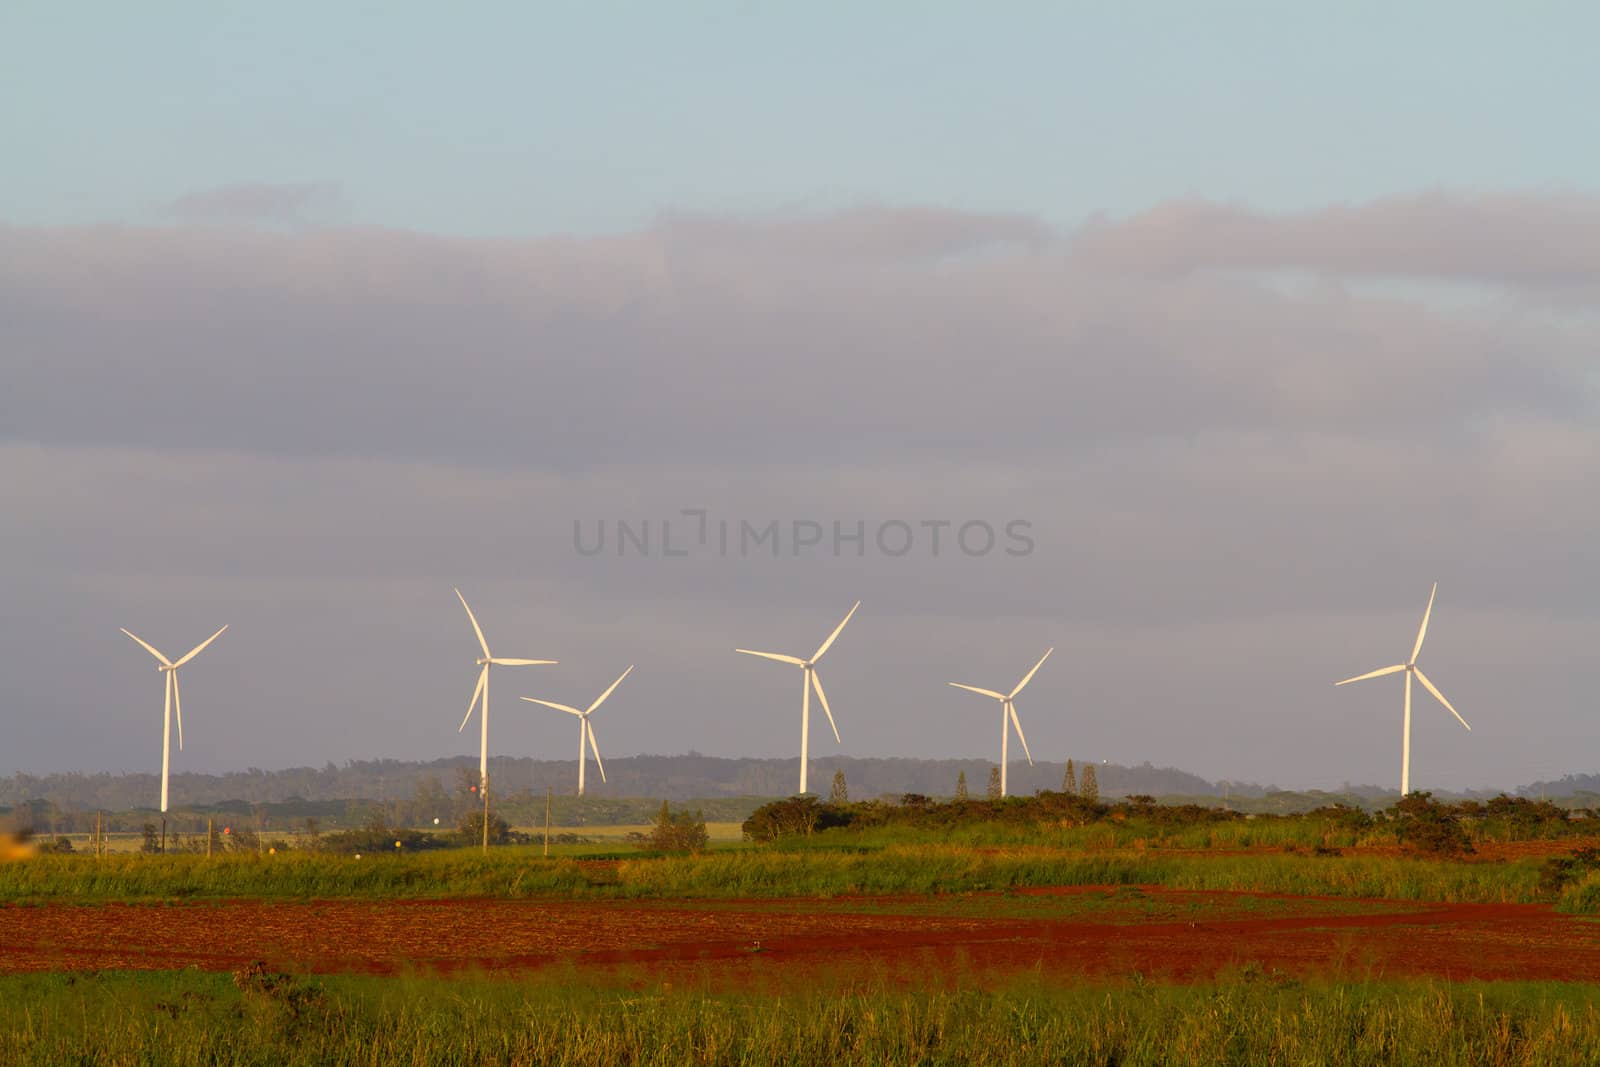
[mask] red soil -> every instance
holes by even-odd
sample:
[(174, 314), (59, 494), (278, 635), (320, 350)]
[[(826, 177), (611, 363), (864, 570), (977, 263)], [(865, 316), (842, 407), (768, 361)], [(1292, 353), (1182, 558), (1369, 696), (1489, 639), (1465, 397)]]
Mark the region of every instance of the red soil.
[[(293, 972), (393, 973), (404, 970), (530, 970), (566, 960), (582, 967), (676, 970), (689, 965), (739, 982), (759, 974), (881, 966), (907, 980), (930, 979), (959, 967), (989, 975), (1041, 970), (1050, 974), (1198, 979), (1250, 964), (1272, 971), (1372, 977), (1433, 976), (1451, 979), (1600, 980), (1600, 925), (1555, 912), (1545, 905), (1389, 903), (1376, 914), (1350, 914), (1351, 901), (1292, 897), (1292, 917), (1249, 917), (1253, 895), (1144, 889), (1140, 906), (1216, 913), (1215, 920), (1139, 922), (1134, 915), (1071, 918), (1071, 901), (1061, 900), (1063, 918), (1050, 918), (1048, 901), (1031, 918), (896, 914), (912, 900), (680, 902), (667, 903), (468, 900), (438, 901), (237, 901), (175, 905), (0, 906), (0, 972), (120, 969), (235, 969), (258, 958)], [(1101, 888), (1045, 891), (1045, 898), (1109, 893)]]

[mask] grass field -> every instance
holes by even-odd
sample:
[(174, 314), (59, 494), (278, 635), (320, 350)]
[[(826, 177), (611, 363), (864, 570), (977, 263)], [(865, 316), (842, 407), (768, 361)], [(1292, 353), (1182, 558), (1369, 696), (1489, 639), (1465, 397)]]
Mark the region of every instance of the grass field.
[[(634, 1063), (1541, 1064), (1592, 1063), (1600, 1038), (1596, 985), (1520, 979), (1581, 977), (1600, 956), (1587, 916), (1600, 914), (1600, 871), (1579, 866), (1552, 881), (1550, 863), (1594, 843), (1580, 834), (1474, 824), (1475, 852), (1447, 857), (1412, 854), (1391, 822), (1353, 826), (1311, 817), (1176, 825), (1130, 817), (1089, 823), (974, 821), (953, 825), (868, 825), (751, 844), (735, 822), (707, 824), (714, 846), (698, 856), (649, 854), (629, 839), (645, 825), (552, 828), (588, 839), (544, 852), (539, 845), (344, 856), (292, 848), (281, 853), (50, 855), (0, 865), (0, 920), (31, 947), (34, 974), (0, 973), (0, 1063)], [(293, 974), (229, 970), (260, 958), (325, 962)], [(149, 922), (165, 931), (145, 949), (125, 931)], [(318, 955), (322, 928), (347, 941), (343, 954)], [(1451, 982), (1424, 976), (1464, 973), (1505, 980)], [(443, 977), (444, 945), (467, 970)], [(1499, 953), (1501, 966), (1473, 970), (1483, 953)], [(222, 931), (254, 947), (228, 952)]]
[(1244, 971), (1215, 983), (1176, 985), (1125, 982), (1063, 985), (1023, 979), (997, 987), (972, 983), (958, 971), (906, 990), (905, 975), (889, 971), (819, 976), (805, 985), (718, 992), (690, 980), (601, 979), (567, 969), (518, 982), (484, 978), (314, 979), (191, 972), (0, 978), (0, 1064), (419, 1064), (546, 1063), (607, 1065), (889, 1063), (952, 1064), (1213, 1064), (1588, 1065), (1600, 1043), (1600, 1021), (1591, 986), (1414, 982), (1356, 984), (1278, 979)]
[(205, 897), (505, 897), (692, 898), (960, 892), (1011, 887), (1150, 884), (1183, 889), (1236, 890), (1426, 901), (1530, 902), (1542, 899), (1538, 860), (1471, 864), (1447, 859), (1267, 853), (1207, 855), (1108, 850), (1090, 854), (1051, 849), (983, 850), (949, 844), (897, 844), (827, 848), (715, 850), (699, 856), (633, 856), (599, 862), (569, 857), (543, 859), (537, 846), (495, 849), (486, 857), (472, 850), (352, 858), (315, 854), (196, 856), (47, 856), (0, 866), (0, 901), (59, 900), (138, 900)]

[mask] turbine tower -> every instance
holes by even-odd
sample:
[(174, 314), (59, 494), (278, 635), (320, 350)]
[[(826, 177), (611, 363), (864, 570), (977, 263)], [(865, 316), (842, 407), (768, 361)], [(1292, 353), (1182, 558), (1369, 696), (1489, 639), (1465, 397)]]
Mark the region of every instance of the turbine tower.
[(816, 663), (835, 641), (860, 605), (859, 599), (841, 622), (808, 660), (788, 655), (756, 651), (740, 648), (734, 651), (801, 667), (803, 672), (802, 716), (799, 794), (806, 794), (808, 778), (810, 693), (814, 687), (838, 742), (840, 738), (827, 699), (816, 670)]
[(603, 782), (607, 781), (589, 717), (615, 690), (634, 668), (631, 664), (592, 704), (582, 711), (570, 706), (529, 697), (519, 699), (575, 715), (580, 719), (580, 740), (578, 774), (578, 793), (580, 797), (584, 794), (585, 778), (586, 748), (592, 751)]
[(1054, 651), (1050, 648), (1009, 694), (1005, 694), (952, 681), (949, 685), (993, 698), (1000, 702), (1002, 707), (1002, 741), (1000, 765), (1001, 796), (1007, 796), (1008, 741), (1010, 729), (1014, 726), (1031, 767), (1033, 763), (1014, 705), (1014, 699), (1027, 685), (1045, 661)]
[(1405, 675), (1402, 754), (1401, 796), (1409, 795), (1409, 771), (1411, 734), (1412, 676), (1470, 731), (1471, 727), (1416, 664), (1423, 644), (1437, 587), (1435, 582), (1410, 658), (1404, 663), (1386, 667), (1335, 683), (1338, 686), (1404, 671)]
[(480, 791), (487, 784), (488, 723), (489, 701), (489, 674), (491, 665), (512, 666), (549, 665), (559, 662), (546, 660), (514, 658), (497, 658), (492, 655), (481, 628), (462, 594), (456, 589), (456, 593), (466, 611), (482, 650), (482, 656), (475, 661), (482, 668), (467, 712), (457, 732), (462, 732), (481, 699)]
[(179, 749), (183, 749), (183, 733), (181, 713), (181, 698), (177, 674), (178, 669), (193, 659), (229, 627), (225, 626), (176, 661), (170, 660), (153, 646), (125, 628), (120, 630), (149, 652), (158, 662), (158, 671), (165, 674), (165, 684), (162, 766), (160, 800), (160, 811), (164, 817), (168, 810), (171, 726), (174, 710), (177, 718)]

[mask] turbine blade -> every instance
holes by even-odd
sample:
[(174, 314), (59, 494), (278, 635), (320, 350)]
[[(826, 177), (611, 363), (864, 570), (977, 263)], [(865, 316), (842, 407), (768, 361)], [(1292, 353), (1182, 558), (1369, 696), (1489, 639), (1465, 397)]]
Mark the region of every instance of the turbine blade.
[(606, 777), (592, 726), (585, 717), (583, 722), (591, 752), (595, 759), (603, 781), (606, 782)]
[(634, 668), (631, 664), (612, 684), (612, 685), (593, 702), (584, 713), (586, 715), (597, 709), (615, 690)]
[(193, 659), (205, 648), (219, 637), (229, 626), (224, 626), (173, 664), (174, 668), (181, 667)]
[(958, 683), (952, 682), (948, 685), (981, 694), (995, 699), (1003, 701), (1007, 699), (1006, 695), (990, 690)]
[(1031, 766), (1033, 763), (1027, 743), (1020, 724), (1020, 720), (1016, 712), (1014, 705), (1008, 699), (1006, 706), (1009, 713), (1012, 724), (1016, 731), (1024, 749), (1025, 754)]
[(183, 723), (181, 711), (181, 694), (176, 669), (168, 672), (171, 680), (174, 707), (176, 718), (180, 751), (184, 748), (183, 738)]
[(480, 672), (480, 675), (467, 711), (457, 732), (462, 732), (470, 718), (486, 685), (488, 670), (487, 663)]
[(510, 666), (553, 665), (560, 661), (514, 658), (491, 658), (490, 662), (496, 665)]
[(1009, 695), (1012, 699), (1021, 692), (1030, 681), (1043, 664), (1053, 652), (1053, 648), (1050, 648), (1041, 658)]
[(1427, 677), (1418, 668), (1415, 672), (1418, 679), (1429, 692), (1444, 706), (1470, 731), (1471, 727)]
[(817, 671), (813, 668), (809, 673), (813, 685), (822, 705), (835, 735), (837, 743), (842, 743), (825, 694), (820, 682), (820, 678)]
[(171, 661), (151, 645), (125, 628), (121, 628), (121, 631), (134, 640), (149, 652), (162, 664), (166, 666), (172, 666)]
[(563, 711), (583, 718), (584, 713), (573, 707), (562, 704), (556, 703), (534, 698), (524, 696), (518, 698), (521, 700), (541, 705), (557, 710)]
[(1400, 664), (1369, 672), (1365, 674), (1333, 683), (1337, 686), (1403, 671), (1407, 668), (1405, 664)]
[(814, 664), (828, 649), (837, 638), (853, 615), (859, 608), (861, 602), (858, 600), (841, 622), (818, 649), (811, 659)]
[(1431, 612), (1431, 608), (1437, 591), (1437, 582), (1435, 582), (1430, 597), (1419, 631), (1410, 661), (1415, 662), (1422, 648)]
[(760, 657), (792, 665), (804, 666), (805, 662), (799, 658), (787, 655), (755, 651), (739, 648), (736, 652)]
[(468, 615), (486, 660), (492, 657), (482, 630), (460, 590), (454, 589)]

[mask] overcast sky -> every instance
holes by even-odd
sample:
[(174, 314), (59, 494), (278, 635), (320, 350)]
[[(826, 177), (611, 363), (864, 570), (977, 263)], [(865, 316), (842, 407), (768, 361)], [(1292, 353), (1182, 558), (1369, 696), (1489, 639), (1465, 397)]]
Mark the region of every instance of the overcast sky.
[(491, 751), (557, 757), (573, 749), (570, 720), (514, 696), (587, 704), (630, 662), (638, 667), (594, 720), (602, 752), (788, 756), (798, 751), (798, 670), (732, 654), (737, 645), (807, 656), (859, 597), (864, 605), (822, 665), (844, 745), (814, 722), (813, 752), (926, 757), (998, 755), (994, 708), (946, 681), (1008, 690), (1048, 646), (1057, 650), (1018, 703), (1033, 755), (1172, 764), (1206, 776), (1319, 787), (1398, 781), (1401, 683), (1395, 676), (1335, 690), (1334, 680), (1406, 658), (1434, 580), (1441, 584), (1421, 664), (1473, 726), (1470, 733), (1418, 692), (1412, 784), (1459, 788), (1600, 770), (1599, 643), (1600, 150), (1583, 132), (1600, 80), (1583, 47), (1600, 27), (1587, 6), (1343, 8), (1315, 15), (1233, 4), (1177, 19), (1148, 4), (1010, 18), (762, 5), (501, 11), (167, 5), (135, 15), (21, 3), (0, 15), (0, 613), (0, 771), (151, 770), (159, 765), (161, 679), (123, 625), (176, 657), (226, 622), (231, 630), (183, 671), (186, 748), (173, 765), (197, 771), (476, 753), (476, 727), (456, 733), (474, 684), (476, 643), (451, 586), (471, 599), (496, 654), (561, 660), (495, 675)]

